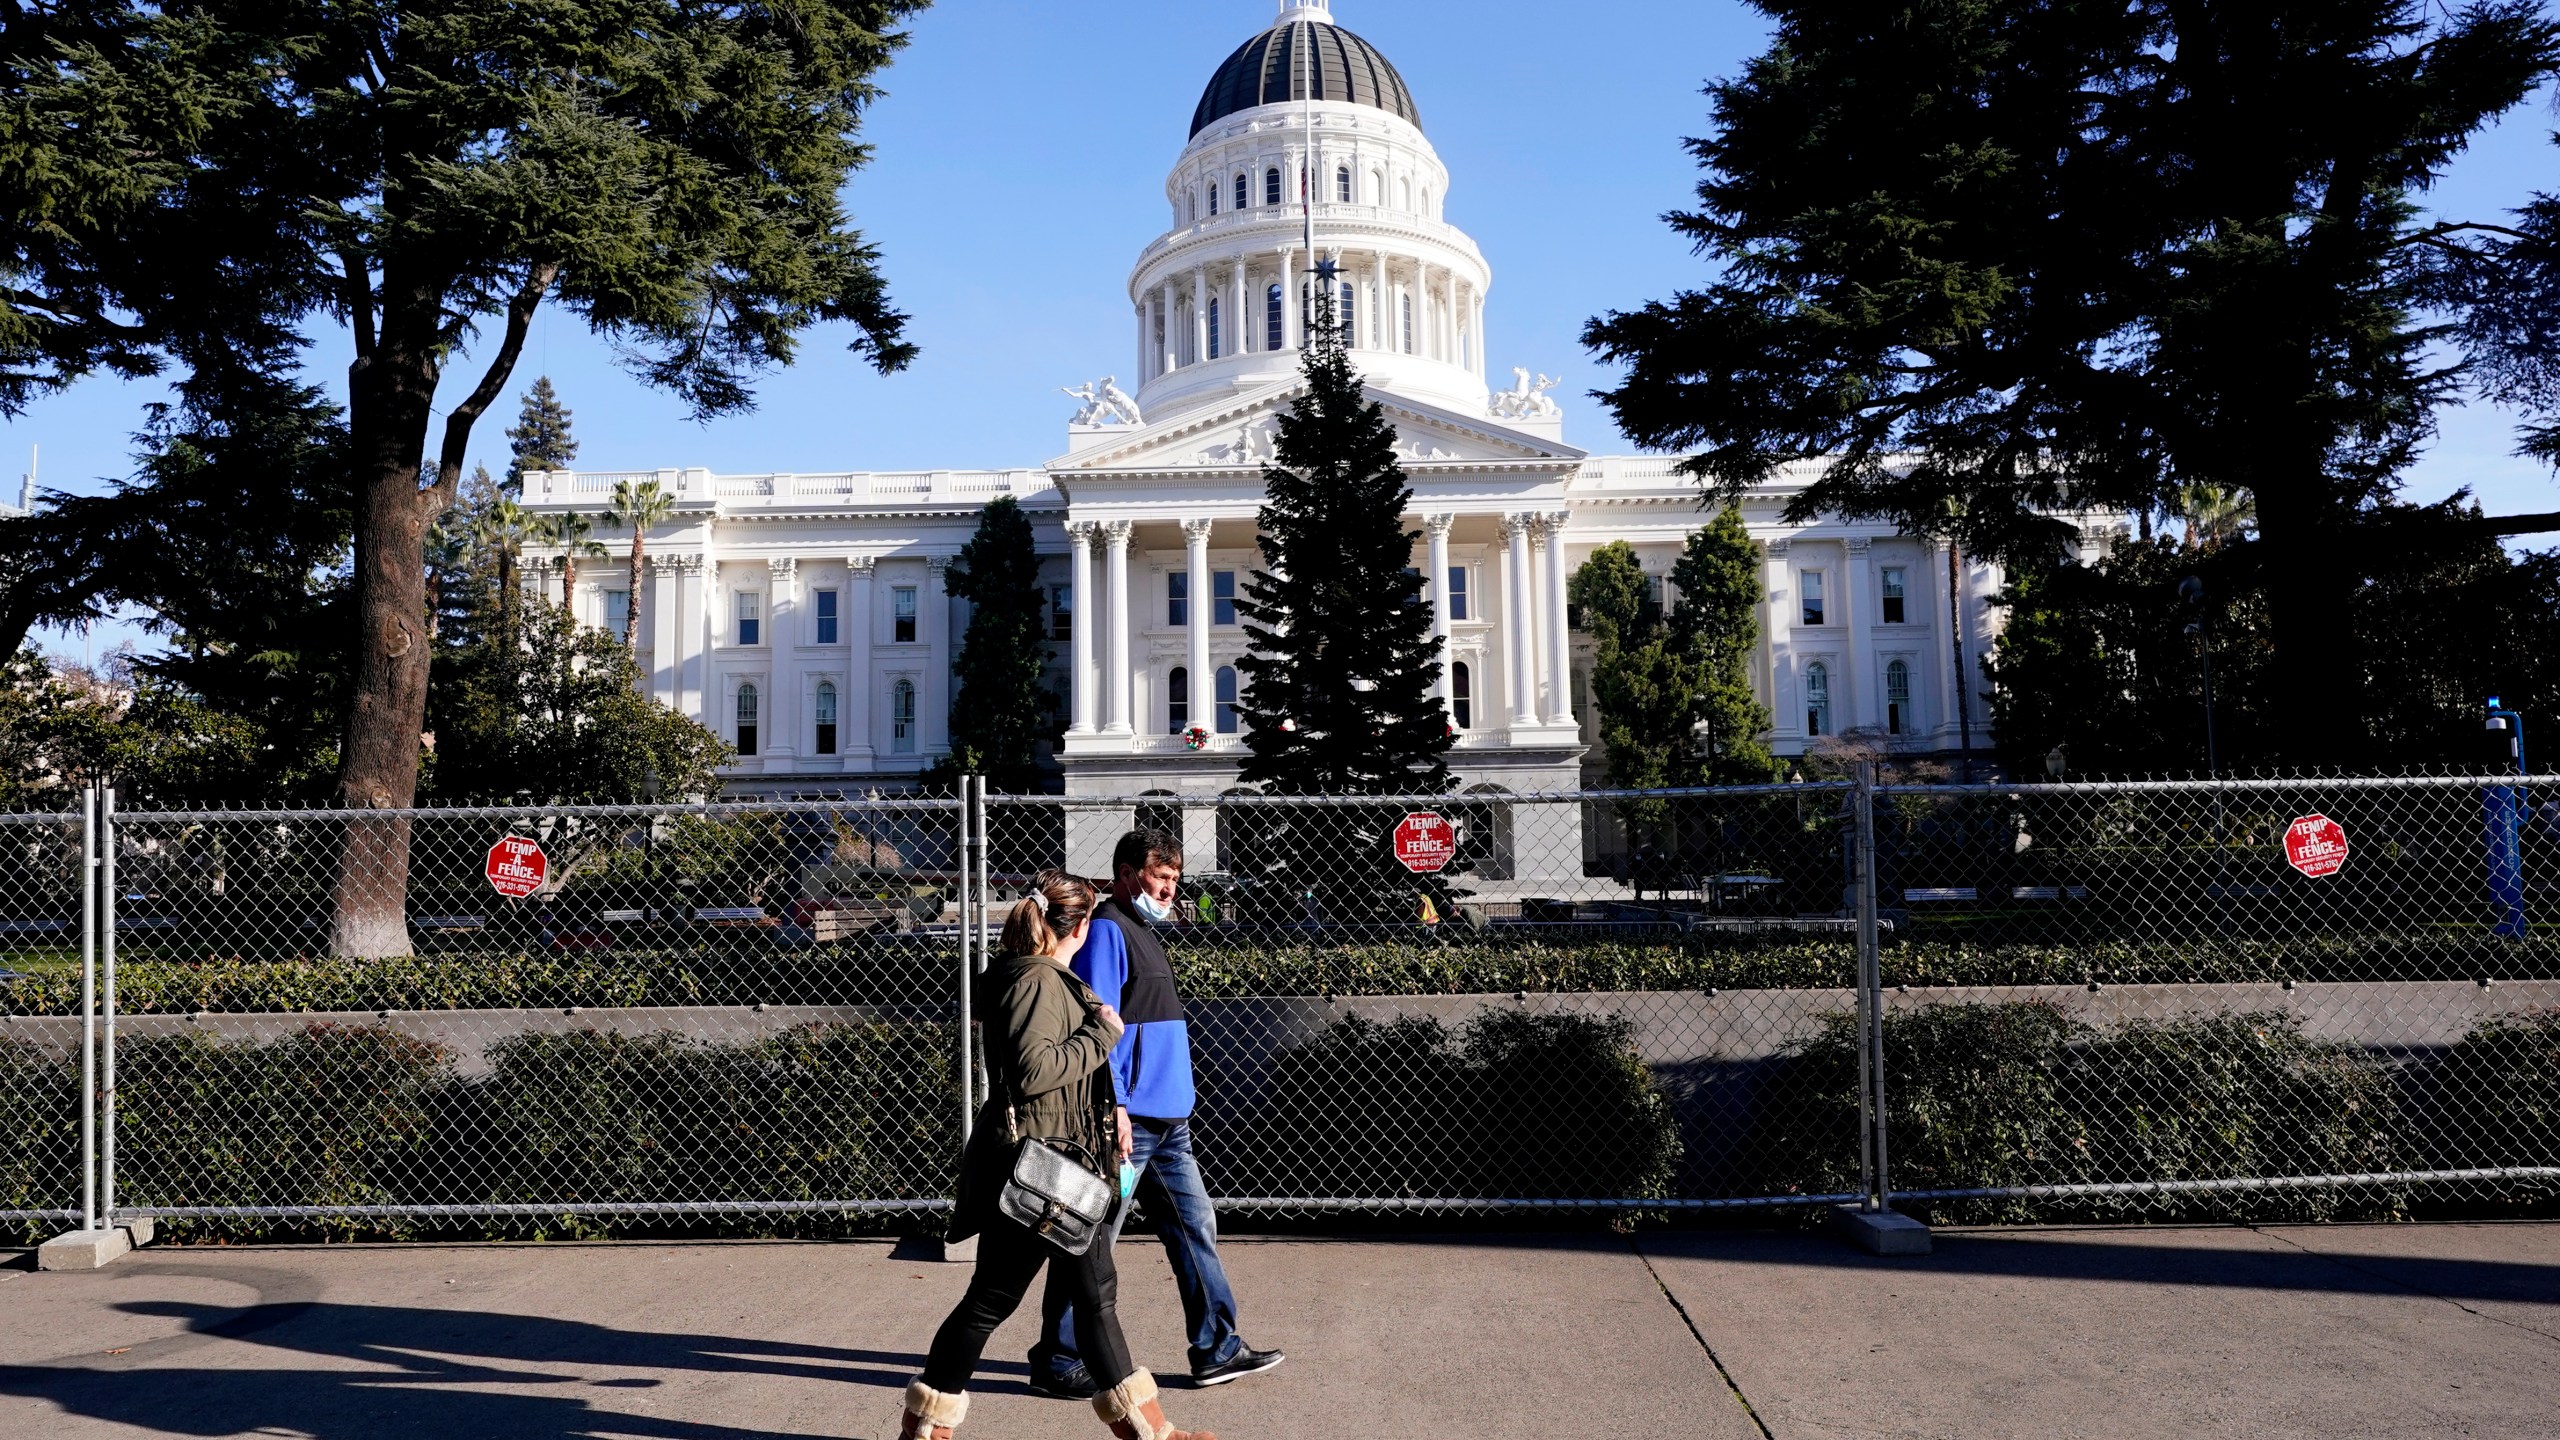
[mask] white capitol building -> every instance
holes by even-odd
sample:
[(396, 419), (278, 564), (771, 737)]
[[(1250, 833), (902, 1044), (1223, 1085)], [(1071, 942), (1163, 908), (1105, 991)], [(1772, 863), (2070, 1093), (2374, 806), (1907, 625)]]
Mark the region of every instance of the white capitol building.
[[(1494, 273), (1472, 239), (1444, 218), (1452, 184), (1397, 70), (1314, 0), (1284, 0), (1279, 20), (1217, 68), (1166, 185), (1169, 226), (1142, 251), (1127, 281), (1135, 350), (1128, 375), (1074, 391), (1082, 406), (1058, 458), (1016, 470), (729, 475), (702, 469), (527, 474), (527, 509), (601, 511), (619, 481), (654, 479), (678, 501), (675, 517), (652, 533), (639, 657), (653, 695), (736, 745), (730, 788), (746, 795), (892, 787), (946, 756), (954, 658), (967, 630), (966, 606), (945, 596), (942, 577), (992, 498), (1015, 496), (1035, 523), (1068, 727), (1058, 754), (1070, 795), (1216, 794), (1232, 785), (1243, 746), (1232, 705), (1245, 638), (1231, 603), (1258, 560), (1255, 524), (1277, 421), (1300, 386), (1301, 307), (1286, 300), (1319, 257), (1334, 260), (1354, 361), (1401, 434), (1418, 550), (1446, 656), (1444, 688), (1461, 731), (1450, 761), (1463, 786), (1523, 793), (1580, 788), (1594, 739), (1587, 643), (1568, 628), (1566, 577), (1597, 546), (1624, 540), (1664, 584), (1688, 534), (1707, 522), (1696, 487), (1667, 457), (1595, 457), (1571, 446), (1538, 377), (1491, 385), (1485, 308)], [(1790, 483), (1771, 483), (1744, 498), (1744, 519), (1766, 549), (1768, 599), (1755, 682), (1776, 717), (1775, 750), (1797, 756), (1819, 736), (1859, 731), (1923, 754), (1957, 748), (1957, 624), (1968, 670), (1992, 637), (1996, 569), (1967, 563), (1951, 603), (1946, 549), (1879, 524), (1783, 523)], [(573, 608), (588, 623), (617, 624), (630, 603), (620, 567), (581, 565)], [(1213, 733), (1196, 753), (1182, 735), (1194, 723)]]

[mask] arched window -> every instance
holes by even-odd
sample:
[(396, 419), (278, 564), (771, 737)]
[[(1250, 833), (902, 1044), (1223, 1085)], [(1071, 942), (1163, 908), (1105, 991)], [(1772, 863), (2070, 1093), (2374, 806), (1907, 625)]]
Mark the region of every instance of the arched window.
[(1220, 187), (1213, 181), (1207, 187), (1208, 211), (1213, 218), (1220, 213), (1221, 197)]
[(1453, 720), (1457, 728), (1462, 731), (1471, 730), (1473, 715), (1473, 688), (1471, 667), (1465, 662), (1456, 662), (1452, 669)]
[(1282, 180), (1282, 172), (1277, 166), (1267, 169), (1265, 177), (1265, 195), (1264, 202), (1266, 206), (1278, 206), (1283, 203)]
[(1207, 319), (1209, 358), (1215, 360), (1223, 355), (1222, 306), (1220, 297), (1211, 297), (1208, 303)]
[(1239, 734), (1240, 724), (1238, 709), (1239, 685), (1237, 671), (1232, 667), (1220, 667), (1215, 675), (1216, 732), (1223, 735)]
[(1886, 714), (1888, 733), (1897, 736), (1904, 734), (1909, 723), (1911, 704), (1911, 676), (1909, 664), (1900, 658), (1888, 663), (1885, 674)]
[(1269, 286), (1267, 293), (1265, 350), (1275, 352), (1285, 348), (1285, 293), (1282, 285), (1276, 283)]
[(1179, 735), (1188, 729), (1190, 724), (1190, 694), (1189, 673), (1186, 667), (1175, 667), (1168, 674), (1166, 687), (1168, 722), (1168, 733)]
[(1402, 331), (1401, 348), (1404, 353), (1410, 354), (1415, 353), (1415, 308), (1413, 296), (1409, 292), (1402, 297), (1401, 327)]
[(1807, 718), (1806, 728), (1809, 739), (1830, 734), (1832, 714), (1829, 671), (1826, 664), (1816, 661), (1807, 664), (1804, 679)]
[(1239, 212), (1249, 207), (1249, 181), (1247, 175), (1241, 171), (1236, 173), (1233, 179), (1233, 207)]
[(1399, 186), (1400, 196), (1400, 208), (1410, 212), (1413, 208), (1413, 193), (1411, 181), (1407, 179), (1400, 182)]
[(906, 755), (917, 754), (916, 685), (911, 679), (901, 678), (893, 685), (891, 699), (893, 753)]
[(1347, 165), (1340, 167), (1337, 173), (1337, 198), (1340, 203), (1348, 204), (1354, 201), (1354, 183), (1352, 170)]
[(1365, 196), (1366, 202), (1372, 205), (1380, 205), (1386, 192), (1384, 172), (1380, 170), (1372, 170), (1367, 181)]
[(752, 684), (742, 684), (737, 691), (735, 704), (736, 748), (740, 757), (753, 757), (759, 754), (759, 728), (760, 702), (757, 688)]
[(837, 688), (831, 681), (820, 681), (814, 693), (815, 752), (823, 757), (838, 754), (838, 733), (839, 699)]

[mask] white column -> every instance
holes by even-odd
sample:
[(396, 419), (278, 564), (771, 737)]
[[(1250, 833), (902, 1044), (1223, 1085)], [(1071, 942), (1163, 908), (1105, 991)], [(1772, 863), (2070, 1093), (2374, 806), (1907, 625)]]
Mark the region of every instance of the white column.
[(1135, 309), (1138, 330), (1137, 363), (1139, 383), (1143, 384), (1154, 378), (1151, 339), (1149, 332), (1149, 306), (1142, 301)]
[(1191, 722), (1215, 730), (1215, 683), (1211, 659), (1211, 628), (1214, 606), (1209, 555), (1212, 522), (1203, 518), (1184, 522), (1183, 528), (1186, 540), (1189, 595), (1188, 608), (1188, 661)]
[(1767, 697), (1773, 716), (1774, 736), (1801, 738), (1803, 715), (1792, 696), (1792, 635), (1797, 603), (1793, 590), (1789, 540), (1775, 538), (1766, 544), (1766, 655)]
[(1868, 728), (1880, 724), (1880, 717), (1869, 713), (1875, 686), (1869, 674), (1873, 629), (1865, 595), (1865, 573), (1870, 563), (1871, 541), (1864, 536), (1846, 540), (1840, 578), (1838, 602), (1847, 634), (1844, 680), (1847, 692), (1838, 699), (1843, 718), (1839, 729)]
[(714, 731), (720, 730), (720, 718), (711, 712), (709, 654), (716, 623), (712, 611), (717, 585), (717, 565), (707, 554), (686, 559), (682, 587), (680, 652), (679, 709)]
[(848, 640), (848, 682), (839, 700), (842, 706), (840, 748), (850, 766), (870, 767), (876, 755), (872, 696), (874, 687), (873, 643), (875, 559), (869, 555), (856, 555), (847, 559), (849, 585), (842, 622)]
[(918, 689), (918, 754), (929, 759), (949, 752), (949, 718), (953, 669), (951, 603), (945, 586), (951, 556), (931, 556), (926, 558), (926, 576), (919, 595), (919, 638), (926, 646), (925, 674)]
[(1072, 611), (1070, 684), (1073, 716), (1071, 734), (1092, 734), (1096, 729), (1098, 688), (1094, 668), (1094, 635), (1102, 614), (1095, 602), (1093, 540), (1097, 526), (1091, 521), (1071, 521), (1067, 527), (1072, 550), (1070, 578)]
[(1541, 529), (1546, 543), (1546, 596), (1545, 629), (1549, 645), (1549, 697), (1542, 713), (1546, 724), (1562, 727), (1578, 725), (1573, 708), (1571, 657), (1572, 646), (1568, 615), (1568, 583), (1565, 535), (1569, 514), (1557, 511), (1542, 517)]
[(1303, 346), (1303, 320), (1298, 269), (1294, 249), (1284, 246), (1281, 251), (1280, 276), (1283, 298), (1283, 349), (1297, 349)]
[(1450, 554), (1449, 539), (1455, 516), (1443, 513), (1425, 516), (1424, 523), (1428, 544), (1428, 572), (1429, 596), (1433, 609), (1433, 630), (1437, 655), (1442, 669), (1438, 690), (1446, 708), (1454, 718), (1454, 692), (1452, 634), (1450, 610)]
[(1228, 304), (1226, 346), (1229, 353), (1240, 355), (1251, 353), (1252, 307), (1249, 297), (1249, 284), (1247, 262), (1239, 256), (1233, 266), (1233, 298)]
[(1104, 528), (1108, 546), (1109, 593), (1108, 664), (1105, 687), (1108, 734), (1132, 735), (1131, 711), (1132, 689), (1128, 553), (1134, 528), (1132, 521), (1110, 521)]
[(1389, 304), (1386, 291), (1384, 252), (1372, 252), (1368, 269), (1369, 285), (1363, 302), (1368, 310), (1366, 348), (1376, 351), (1389, 348), (1386, 336), (1392, 332), (1387, 328)]
[(646, 627), (650, 634), (650, 694), (660, 704), (672, 710), (682, 710), (683, 621), (682, 560), (668, 556), (649, 556)]
[(1208, 284), (1206, 267), (1202, 266), (1192, 270), (1192, 286), (1194, 302), (1193, 330), (1193, 351), (1194, 363), (1204, 363), (1209, 357), (1208, 332)]
[(771, 708), (763, 723), (766, 755), (787, 760), (796, 755), (807, 717), (804, 713), (802, 677), (792, 651), (798, 643), (797, 560), (790, 558), (768, 559), (770, 603), (764, 638), (769, 661), (767, 696)]
[(1525, 515), (1508, 515), (1502, 520), (1502, 536), (1507, 547), (1504, 625), (1508, 633), (1506, 669), (1514, 729), (1528, 729), (1537, 726), (1537, 681), (1536, 676), (1537, 632), (1529, 547), (1533, 521)]

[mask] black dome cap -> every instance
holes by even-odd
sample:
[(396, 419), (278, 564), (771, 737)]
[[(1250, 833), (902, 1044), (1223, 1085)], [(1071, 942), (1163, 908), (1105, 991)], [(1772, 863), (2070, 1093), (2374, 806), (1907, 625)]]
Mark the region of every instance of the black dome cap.
[[(1300, 21), (1281, 24), (1245, 43), (1222, 64), (1210, 82), (1196, 110), (1191, 132), (1193, 137), (1225, 117), (1254, 107), (1313, 99), (1361, 104), (1384, 110), (1420, 127), (1418, 108), (1398, 71), (1377, 49), (1352, 32), (1328, 23)], [(1309, 67), (1298, 48), (1302, 43), (1311, 46), (1315, 63)]]

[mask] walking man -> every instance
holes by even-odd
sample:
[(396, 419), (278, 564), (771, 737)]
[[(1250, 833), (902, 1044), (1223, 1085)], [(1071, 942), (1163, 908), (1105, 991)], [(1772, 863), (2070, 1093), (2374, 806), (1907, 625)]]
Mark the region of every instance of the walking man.
[[(1217, 1251), (1216, 1218), (1192, 1150), (1189, 1120), (1195, 1106), (1191, 1054), (1184, 1009), (1158, 929), (1172, 919), (1184, 861), (1179, 840), (1162, 830), (1142, 828), (1123, 836), (1114, 849), (1111, 897), (1095, 910), (1089, 938), (1072, 965), (1103, 1003), (1118, 1010), (1127, 1027), (1110, 1056), (1132, 1163), (1140, 1174), (1138, 1193), (1158, 1227), (1183, 1303), (1194, 1384), (1218, 1386), (1282, 1363), (1281, 1351), (1252, 1349), (1238, 1333), (1236, 1303)], [(1044, 1295), (1042, 1337), (1030, 1354), (1031, 1383), (1041, 1394), (1089, 1399), (1096, 1387), (1078, 1352), (1066, 1288), (1052, 1280)]]

